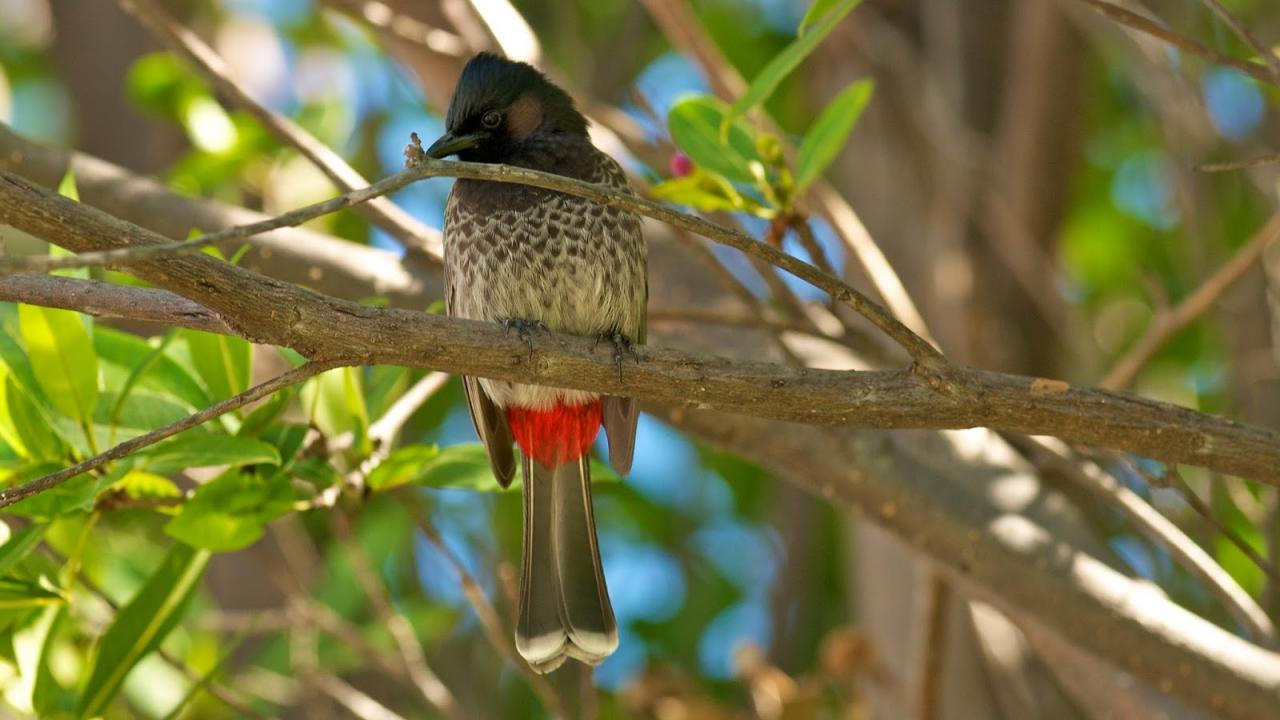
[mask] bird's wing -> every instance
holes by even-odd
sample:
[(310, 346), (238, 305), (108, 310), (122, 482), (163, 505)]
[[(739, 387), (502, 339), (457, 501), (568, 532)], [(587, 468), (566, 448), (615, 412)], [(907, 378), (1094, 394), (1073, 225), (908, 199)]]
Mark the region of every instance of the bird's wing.
[[(476, 378), (463, 376), (462, 380), (467, 401), (474, 427), (487, 451), (495, 478), (501, 487), (506, 488), (511, 484), (515, 470), (513, 439), (504, 411), (490, 400)], [(445, 242), (445, 294), (446, 312), (451, 316), (455, 316), (456, 301), (453, 288), (448, 253), (449, 243)]]
[[(633, 398), (605, 396), (602, 401), (602, 422), (608, 439), (610, 464), (619, 474), (628, 474), (632, 465), (639, 412), (639, 402)], [(646, 342), (647, 328), (647, 303), (649, 293), (647, 271), (642, 271), (644, 282), (641, 295), (634, 300), (638, 305), (638, 326), (634, 328), (623, 328), (624, 332), (630, 331), (632, 342), (642, 345)], [(630, 190), (630, 185), (620, 167), (609, 158), (612, 184)], [(632, 230), (626, 231), (635, 233), (637, 242), (642, 243), (641, 226), (637, 220)]]

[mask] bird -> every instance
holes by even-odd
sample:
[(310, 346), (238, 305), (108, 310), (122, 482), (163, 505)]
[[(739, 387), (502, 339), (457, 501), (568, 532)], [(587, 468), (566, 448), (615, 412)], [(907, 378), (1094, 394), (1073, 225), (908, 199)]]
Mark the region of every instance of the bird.
[[(550, 673), (570, 658), (594, 666), (616, 651), (619, 637), (600, 559), (592, 499), (589, 454), (602, 426), (607, 437), (609, 463), (622, 476), (629, 472), (633, 459), (639, 408), (634, 398), (467, 376), (462, 380), (473, 425), (486, 449), (496, 481), (505, 489), (513, 480), (516, 462), (513, 446), (519, 447), (523, 502), (523, 550), (515, 634), (516, 649), (535, 672)], [(646, 248), (638, 215), (561, 192), (518, 184), (472, 179), (456, 179), (445, 207), (444, 246), (446, 309), (450, 316), (497, 323), (520, 334), (533, 352), (535, 334), (547, 330), (611, 342), (620, 373), (623, 356), (645, 341), (648, 289)], [(586, 121), (569, 94), (532, 65), (483, 52), (470, 59), (461, 71), (445, 119), (445, 133), (424, 152), (428, 157), (517, 166), (600, 184), (620, 193), (634, 194), (621, 166), (591, 142)]]

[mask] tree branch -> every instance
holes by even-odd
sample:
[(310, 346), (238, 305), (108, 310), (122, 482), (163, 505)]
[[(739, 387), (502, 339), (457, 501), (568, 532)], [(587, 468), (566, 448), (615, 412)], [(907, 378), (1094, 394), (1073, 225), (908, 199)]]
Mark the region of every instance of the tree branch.
[[(279, 139), (296, 149), (342, 190), (348, 192), (370, 184), (339, 155), (290, 119), (269, 110), (252, 98), (246, 89), (234, 80), (221, 57), (193, 32), (175, 21), (154, 0), (120, 0), (120, 5), (163, 42), (194, 65), (219, 92), (252, 115)], [(436, 236), (408, 213), (388, 200), (379, 199), (359, 208), (371, 221), (394, 236), (409, 250), (419, 251), (438, 258), (441, 252)]]
[(1201, 316), (1259, 260), (1267, 248), (1280, 237), (1280, 212), (1277, 212), (1261, 229), (1224, 264), (1170, 311), (1158, 312), (1149, 329), (1115, 365), (1099, 383), (1100, 387), (1110, 389), (1122, 389), (1130, 385), (1147, 362), (1172, 338)]
[[(136, 274), (212, 309), (242, 335), (257, 342), (291, 347), (305, 356), (337, 364), (383, 363), (600, 392), (819, 425), (892, 428), (962, 428), (980, 426), (1017, 433), (1054, 435), (1069, 441), (1121, 450), (1171, 463), (1194, 464), (1280, 486), (1280, 433), (1122, 393), (1074, 388), (1063, 382), (946, 366), (940, 374), (924, 377), (914, 371), (844, 372), (735, 361), (647, 347), (642, 362), (619, 376), (606, 350), (595, 348), (590, 339), (561, 335), (539, 337), (537, 352), (530, 354), (521, 340), (506, 335), (497, 325), (392, 309), (373, 308), (335, 299), (246, 271), (203, 254), (138, 261)], [(154, 234), (0, 172), (0, 220), (75, 251), (162, 243)], [(510, 168), (480, 166), (487, 173), (521, 173)], [(470, 163), (458, 169), (470, 173)]]
[[(790, 427), (747, 418), (729, 418), (714, 412), (672, 410), (646, 405), (693, 437), (733, 452), (830, 501), (850, 507), (931, 558), (938, 569), (968, 596), (990, 602), (1017, 621), (1089, 651), (1095, 663), (1105, 662), (1145, 680), (1153, 688), (1196, 705), (1212, 717), (1245, 720), (1270, 717), (1280, 702), (1280, 656), (1250, 643), (1181, 608), (1148, 583), (1128, 579), (1073, 543), (1070, 532), (1053, 523), (1035, 520), (1044, 496), (1013, 503), (1001, 502), (993, 485), (976, 487), (960, 480), (945, 458), (915, 456), (906, 452), (884, 452), (882, 448), (900, 443), (886, 433), (856, 432), (834, 437), (799, 426)], [(1003, 487), (1013, 476), (1008, 467), (994, 467), (995, 483)]]
[(1280, 77), (1273, 76), (1269, 67), (1222, 54), (1180, 34), (1170, 31), (1154, 20), (1104, 0), (1080, 0), (1091, 6), (1101, 14), (1120, 24), (1151, 36), (1172, 46), (1199, 56), (1212, 63), (1230, 67), (1248, 75), (1258, 81), (1275, 86), (1280, 86)]
[[(52, 190), (68, 172), (73, 172), (81, 201), (170, 238), (187, 238), (193, 229), (208, 231), (231, 226), (251, 224), (271, 217), (239, 206), (180, 195), (159, 183), (92, 156), (31, 142), (0, 123), (0, 170), (11, 171)], [(239, 265), (350, 300), (385, 295), (394, 305), (421, 308), (442, 294), (438, 263), (350, 242), (304, 228), (281, 228), (248, 240), (252, 248)], [(219, 247), (229, 252), (236, 248), (230, 243)]]
[(138, 320), (223, 334), (235, 334), (215, 313), (200, 305), (168, 291), (122, 285), (99, 281), (43, 275), (17, 274), (0, 277), (0, 301), (15, 302), (72, 310), (101, 318)]
[(124, 442), (72, 466), (21, 485), (0, 490), (0, 508), (8, 507), (24, 499), (46, 491), (78, 475), (100, 467), (110, 461), (120, 459), (192, 427), (196, 426), (269, 395), (276, 391), (336, 366), (335, 363), (309, 362), (176, 422), (167, 425)]
[[(1179, 696), (1225, 717), (1256, 718), (1280, 701), (1280, 659), (1216, 628), (1137, 586), (1072, 546), (1055, 544), (1042, 535), (1029, 546), (1020, 531), (1041, 529), (1017, 511), (1002, 510), (988, 494), (973, 495), (954, 476), (922, 465), (878, 433), (828, 434), (740, 417), (731, 419), (680, 409), (691, 403), (774, 417), (871, 425), (898, 415), (898, 387), (926, 402), (910, 412), (913, 427), (942, 427), (958, 421), (935, 419), (933, 403), (947, 403), (969, 423), (986, 413), (996, 425), (1041, 426), (1041, 431), (1113, 447), (1151, 444), (1189, 448), (1188, 439), (1165, 433), (1205, 420), (1224, 431), (1207, 435), (1202, 446), (1206, 464), (1238, 461), (1234, 432), (1256, 438), (1242, 444), (1263, 446), (1266, 458), (1246, 450), (1250, 471), (1274, 475), (1279, 444), (1274, 433), (1119, 394), (1072, 390), (1064, 384), (974, 372), (968, 377), (984, 386), (993, 375), (1008, 386), (976, 399), (918, 389), (924, 384), (911, 373), (839, 373), (727, 361), (656, 349), (620, 380), (610, 357), (593, 355), (590, 340), (557, 335), (539, 339), (540, 351), (530, 358), (524, 345), (491, 325), (344, 303), (198, 254), (139, 263), (136, 273), (211, 308), (252, 338), (289, 346), (319, 357), (341, 351), (367, 362), (385, 362), (629, 395), (666, 403), (663, 416), (706, 440), (734, 449), (818, 494), (863, 512), (943, 565), (971, 590), (979, 589), (1025, 621), (1033, 620), (1158, 686), (1168, 681)], [(8, 175), (0, 174), (0, 220), (79, 252), (166, 241), (162, 237)], [(1083, 412), (1064, 401), (1079, 394), (1090, 397)], [(1057, 413), (1077, 417), (1070, 427), (1058, 427)], [(850, 414), (875, 409), (869, 420)], [(1058, 408), (1046, 418), (1041, 403)]]

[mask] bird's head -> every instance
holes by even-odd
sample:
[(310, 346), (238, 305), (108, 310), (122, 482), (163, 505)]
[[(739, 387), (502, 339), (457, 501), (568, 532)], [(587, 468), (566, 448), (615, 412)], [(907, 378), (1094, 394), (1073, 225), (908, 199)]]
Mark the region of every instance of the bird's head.
[(456, 155), (462, 160), (484, 162), (500, 162), (519, 152), (522, 146), (534, 139), (557, 134), (587, 137), (587, 121), (575, 108), (569, 95), (532, 66), (525, 63), (512, 61), (490, 53), (480, 53), (468, 61), (459, 78), (446, 116), (446, 132), (428, 148), (427, 155), (436, 159)]

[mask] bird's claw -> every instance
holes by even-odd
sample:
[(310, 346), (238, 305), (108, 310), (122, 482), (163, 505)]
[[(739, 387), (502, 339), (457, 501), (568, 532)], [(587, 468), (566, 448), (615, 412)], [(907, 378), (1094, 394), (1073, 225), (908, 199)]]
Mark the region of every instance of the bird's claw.
[(527, 344), (529, 355), (529, 359), (532, 360), (534, 348), (532, 335), (535, 331), (542, 332), (548, 332), (548, 326), (541, 320), (529, 320), (517, 318), (507, 318), (499, 321), (507, 333), (515, 329), (519, 338)]
[(619, 381), (622, 381), (622, 365), (624, 356), (629, 355), (633, 358), (637, 365), (640, 363), (640, 356), (636, 351), (630, 338), (617, 330), (610, 330), (597, 335), (593, 350), (602, 342), (607, 341), (614, 347), (613, 358), (617, 371)]

